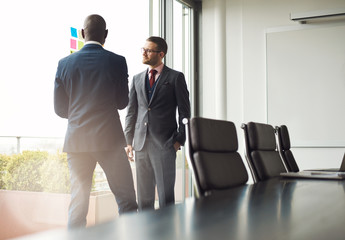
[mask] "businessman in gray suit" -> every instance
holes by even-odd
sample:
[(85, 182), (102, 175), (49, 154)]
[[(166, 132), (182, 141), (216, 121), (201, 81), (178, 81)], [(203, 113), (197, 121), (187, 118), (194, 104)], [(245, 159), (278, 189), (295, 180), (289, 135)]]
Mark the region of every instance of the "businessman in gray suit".
[[(185, 78), (183, 73), (174, 70), (164, 65), (163, 60), (167, 52), (167, 45), (164, 39), (157, 37), (151, 37), (146, 40), (143, 50), (143, 63), (148, 65), (148, 69), (134, 76), (130, 91), (125, 127), (125, 133), (127, 144), (126, 152), (130, 161), (134, 161), (133, 154), (135, 150), (135, 158), (137, 177), (137, 189), (139, 210), (150, 209), (154, 209), (155, 193), (155, 187), (157, 187), (160, 209), (175, 202), (174, 192), (176, 164), (176, 152), (185, 141), (185, 130), (182, 122), (183, 118), (190, 118), (190, 112), (189, 93), (187, 89)], [(176, 117), (178, 111), (178, 121)]]
[(102, 48), (107, 36), (106, 23), (100, 15), (91, 15), (86, 18), (82, 32), (86, 45), (79, 51), (64, 58), (59, 61), (55, 79), (54, 100), (55, 111), (58, 116), (68, 119), (68, 126), (63, 149), (67, 154), (71, 183), (71, 202), (69, 208), (68, 228), (85, 227), (93, 174), (97, 161), (105, 172), (110, 188), (114, 194), (118, 205), (119, 214), (137, 210), (137, 205), (131, 169), (125, 151), (126, 142), (119, 117), (118, 110), (126, 107), (128, 103), (128, 79), (127, 66), (125, 58)]

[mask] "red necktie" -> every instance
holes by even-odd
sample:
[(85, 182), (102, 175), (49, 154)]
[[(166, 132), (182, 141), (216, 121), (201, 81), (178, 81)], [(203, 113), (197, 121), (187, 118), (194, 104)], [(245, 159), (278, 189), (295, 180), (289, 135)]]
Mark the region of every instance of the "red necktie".
[(149, 82), (150, 84), (151, 89), (155, 81), (155, 76), (157, 73), (158, 72), (154, 69), (151, 69), (150, 72), (151, 75), (150, 76)]

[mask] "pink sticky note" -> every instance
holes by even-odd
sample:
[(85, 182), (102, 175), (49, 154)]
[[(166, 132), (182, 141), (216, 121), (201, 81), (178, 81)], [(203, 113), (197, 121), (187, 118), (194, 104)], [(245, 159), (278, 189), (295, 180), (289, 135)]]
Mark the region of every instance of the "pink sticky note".
[(72, 39), (70, 39), (70, 48), (72, 49), (76, 49), (77, 48), (77, 44), (76, 40)]

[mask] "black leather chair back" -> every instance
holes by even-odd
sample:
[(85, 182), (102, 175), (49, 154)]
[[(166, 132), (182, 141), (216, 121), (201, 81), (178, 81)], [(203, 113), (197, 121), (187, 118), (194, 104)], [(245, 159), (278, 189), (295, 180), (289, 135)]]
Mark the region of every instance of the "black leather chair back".
[(275, 136), (275, 130), (272, 125), (260, 123), (250, 122), (246, 124), (241, 124), (244, 131), (245, 139), (245, 144), (246, 148), (245, 155), (253, 176), (254, 182), (256, 182), (268, 179), (272, 177), (279, 177), (281, 172), (286, 172), (286, 169), (279, 154), (277, 150), (277, 146)]
[(299, 168), (296, 162), (293, 154), (291, 150), (290, 136), (289, 135), (288, 128), (284, 125), (279, 126), (281, 127), (276, 127), (278, 142), (278, 148), (281, 156), (289, 172), (299, 172)]
[(238, 148), (238, 140), (235, 126), (233, 122), (196, 117), (189, 120), (189, 122), (185, 120), (187, 137), (186, 146), (188, 163), (193, 173), (196, 190), (198, 196), (205, 196), (215, 191), (220, 191), (244, 184), (248, 181), (248, 175), (240, 154), (237, 152)]

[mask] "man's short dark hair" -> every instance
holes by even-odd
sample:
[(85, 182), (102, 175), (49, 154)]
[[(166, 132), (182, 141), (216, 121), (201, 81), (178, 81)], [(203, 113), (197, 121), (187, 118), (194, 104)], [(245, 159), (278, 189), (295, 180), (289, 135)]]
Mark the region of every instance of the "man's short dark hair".
[(149, 37), (146, 41), (152, 42), (156, 44), (157, 45), (157, 49), (158, 51), (162, 51), (166, 56), (168, 48), (166, 41), (163, 38), (155, 36), (150, 36), (152, 37)]

